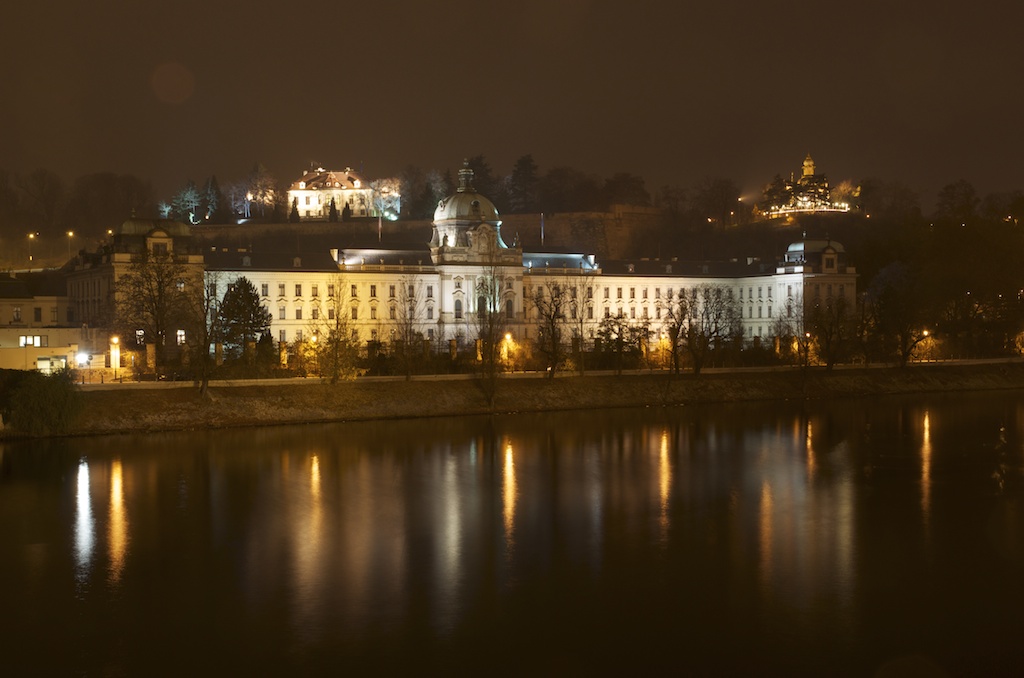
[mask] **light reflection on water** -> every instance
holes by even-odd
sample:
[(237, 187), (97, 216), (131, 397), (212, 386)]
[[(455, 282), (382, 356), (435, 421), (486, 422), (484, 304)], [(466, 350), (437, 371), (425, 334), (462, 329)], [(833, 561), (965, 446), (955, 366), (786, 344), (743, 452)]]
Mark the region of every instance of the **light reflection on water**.
[[(1019, 659), (1009, 640), (1024, 632), (1024, 589), (1003, 578), (1024, 563), (1024, 485), (1021, 406), (1004, 395), (972, 406), (945, 401), (722, 407), (348, 425), (88, 440), (3, 449), (0, 483), (0, 524), (24, 526), (0, 533), (8, 561), (0, 565), (0, 595), (38, 613), (4, 636), (2, 651), (29, 647), (44, 628), (74, 650), (50, 667), (73, 672), (140, 673), (163, 636), (177, 633), (196, 653), (213, 643), (230, 667), (269, 671), (358, 665), (424, 669), (433, 660), (471, 664), (475, 655), (514, 646), (512, 668), (559, 658), (557, 664), (597, 671), (640, 656), (645, 667), (670, 666), (729, 672), (751, 668), (733, 646), (750, 647), (761, 667), (868, 672), (915, 652), (954, 673), (987, 657)], [(73, 580), (75, 595), (43, 594)], [(81, 620), (53, 628), (52, 618)], [(410, 647), (426, 658), (405, 661)]]

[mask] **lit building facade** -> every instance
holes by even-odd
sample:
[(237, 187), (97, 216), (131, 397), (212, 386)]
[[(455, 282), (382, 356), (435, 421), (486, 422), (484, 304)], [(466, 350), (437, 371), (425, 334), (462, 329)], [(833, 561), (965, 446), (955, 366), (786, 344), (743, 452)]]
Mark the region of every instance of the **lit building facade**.
[(372, 217), (397, 218), (401, 208), (398, 182), (387, 179), (369, 183), (359, 174), (350, 168), (334, 171), (319, 167), (314, 170), (303, 171), (303, 176), (291, 184), (288, 191), (289, 210), (294, 205), (301, 220), (327, 220), (330, 214), (332, 200), (340, 218), (345, 209), (352, 217)]
[(841, 244), (827, 240), (805, 239), (792, 245), (778, 265), (752, 261), (715, 264), (660, 260), (598, 262), (592, 254), (525, 252), (518, 243), (507, 244), (501, 233), (501, 219), (492, 202), (473, 188), (473, 170), (463, 167), (457, 192), (439, 203), (435, 211), (430, 242), (421, 248), (340, 248), (311, 256), (279, 258), (272, 266), (250, 251), (212, 252), (206, 255), (207, 281), (225, 285), (243, 275), (253, 283), (272, 318), (272, 338), (291, 344), (339, 327), (361, 342), (387, 342), (411, 335), (440, 346), (463, 345), (477, 338), (482, 311), (501, 313), (505, 330), (518, 341), (536, 339), (542, 310), (533, 302), (538, 292), (564, 294), (565, 339), (594, 340), (603, 321), (612, 317), (647, 329), (654, 338), (662, 332), (680, 295), (701, 285), (723, 290), (732, 305), (738, 332), (748, 341), (776, 335), (783, 322), (800, 332), (807, 308), (841, 298), (853, 309), (858, 278)]

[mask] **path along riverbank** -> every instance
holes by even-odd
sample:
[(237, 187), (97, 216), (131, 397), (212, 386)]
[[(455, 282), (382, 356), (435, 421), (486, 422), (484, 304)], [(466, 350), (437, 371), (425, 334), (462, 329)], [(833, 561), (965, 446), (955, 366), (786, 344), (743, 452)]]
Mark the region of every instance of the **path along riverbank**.
[(314, 378), (281, 382), (211, 382), (209, 399), (201, 399), (192, 384), (110, 384), (81, 389), (81, 410), (69, 434), (80, 435), (403, 418), (473, 415), (477, 414), (648, 406), (668, 406), (737, 401), (823, 399), (911, 393), (950, 392), (1024, 388), (1024, 360), (915, 364), (904, 367), (838, 369), (827, 373), (823, 368), (732, 371), (706, 371), (699, 376), (658, 372), (623, 374), (560, 375), (555, 380), (536, 375), (517, 375), (498, 379), (493, 407), (489, 407), (480, 381), (472, 378), (415, 377), (411, 379), (363, 379), (331, 385)]

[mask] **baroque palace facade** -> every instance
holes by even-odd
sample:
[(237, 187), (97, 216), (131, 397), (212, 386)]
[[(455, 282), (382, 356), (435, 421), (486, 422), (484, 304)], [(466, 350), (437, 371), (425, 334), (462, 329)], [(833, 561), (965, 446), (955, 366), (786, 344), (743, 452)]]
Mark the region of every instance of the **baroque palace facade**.
[(829, 240), (806, 239), (791, 245), (779, 264), (766, 266), (760, 262), (693, 263), (661, 260), (600, 262), (587, 253), (526, 252), (516, 241), (509, 245), (502, 236), (500, 216), (491, 201), (474, 190), (472, 169), (462, 168), (457, 192), (437, 205), (430, 242), (419, 248), (394, 249), (381, 246), (339, 249), (302, 256), (261, 255), (243, 250), (206, 253), (207, 283), (223, 285), (243, 276), (252, 281), (273, 318), (272, 338), (285, 343), (308, 340), (326, 328), (342, 325), (360, 342), (387, 342), (412, 332), (426, 340), (461, 345), (477, 337), (477, 317), (483, 309), (502, 312), (507, 333), (518, 342), (537, 338), (540, 312), (533, 301), (538, 290), (562, 290), (567, 325), (566, 336), (579, 336), (586, 342), (594, 338), (603, 319), (615, 317), (632, 324), (646, 323), (652, 335), (662, 330), (673, 301), (682, 292), (704, 284), (727, 292), (735, 305), (736, 317), (747, 340), (772, 336), (783, 318), (798, 326), (808, 306), (841, 297), (852, 303), (856, 296), (856, 270), (847, 264), (843, 245)]
[[(565, 341), (578, 338), (588, 347), (605, 319), (616, 318), (629, 325), (646, 327), (652, 339), (665, 331), (675, 301), (686, 291), (705, 285), (724, 292), (743, 337), (749, 342), (775, 335), (782, 321), (799, 333), (807, 309), (831, 299), (855, 300), (857, 276), (839, 242), (808, 238), (792, 244), (779, 263), (770, 266), (758, 261), (709, 263), (672, 260), (598, 261), (593, 254), (525, 251), (517, 241), (508, 244), (501, 233), (501, 219), (492, 202), (473, 188), (473, 171), (465, 166), (459, 173), (459, 188), (436, 207), (429, 242), (398, 248), (376, 242), (374, 247), (327, 248), (293, 254), (281, 248), (221, 247), (197, 244), (188, 226), (165, 220), (129, 220), (116, 229), (110, 242), (96, 253), (79, 255), (67, 275), (68, 305), (76, 323), (102, 335), (90, 350), (100, 354), (113, 344), (113, 325), (116, 281), (144, 248), (152, 252), (173, 254), (197, 280), (200, 275), (222, 295), (228, 285), (243, 276), (253, 283), (272, 319), (271, 336), (283, 345), (312, 340), (326, 331), (342, 329), (364, 345), (413, 336), (435, 343), (438, 349), (470, 345), (479, 334), (478, 316), (483, 308), (502, 314), (502, 332), (519, 343), (538, 339), (541, 312), (535, 301), (538, 290), (548, 297), (560, 290), (564, 299)], [(185, 343), (184, 329), (168, 327), (164, 345)]]

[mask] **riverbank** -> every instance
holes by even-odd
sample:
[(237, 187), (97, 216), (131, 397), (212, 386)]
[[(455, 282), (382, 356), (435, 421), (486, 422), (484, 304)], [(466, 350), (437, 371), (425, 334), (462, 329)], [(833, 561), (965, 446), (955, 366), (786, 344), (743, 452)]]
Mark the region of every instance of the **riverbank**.
[(844, 369), (835, 371), (790, 369), (752, 372), (707, 372), (699, 376), (658, 373), (615, 375), (562, 376), (554, 380), (541, 378), (503, 378), (498, 381), (493, 408), (489, 408), (479, 383), (473, 379), (360, 380), (332, 385), (313, 380), (272, 385), (260, 384), (228, 385), (211, 384), (209, 399), (201, 400), (195, 388), (114, 388), (81, 391), (82, 407), (69, 435), (84, 435), (383, 419), (470, 415), (477, 414), (691, 404), (738, 401), (820, 399), (914, 393), (968, 391), (1024, 388), (1024, 361), (977, 364), (918, 364), (903, 368)]

